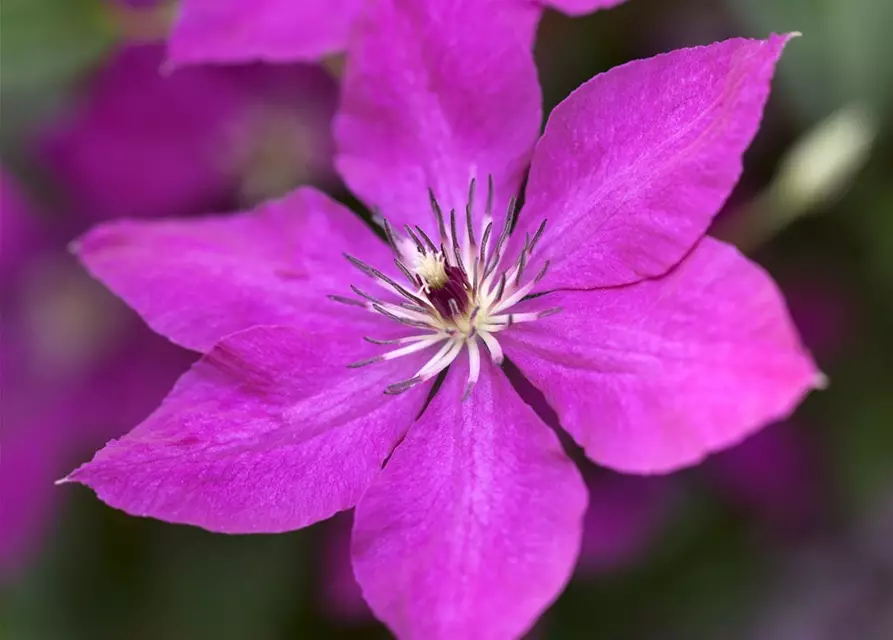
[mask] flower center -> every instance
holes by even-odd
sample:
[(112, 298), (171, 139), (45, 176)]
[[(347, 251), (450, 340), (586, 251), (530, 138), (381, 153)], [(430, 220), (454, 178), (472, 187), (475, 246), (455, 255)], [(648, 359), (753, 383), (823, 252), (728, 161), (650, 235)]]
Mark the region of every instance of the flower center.
[[(398, 296), (399, 300), (386, 301), (354, 286), (352, 290), (360, 299), (331, 295), (331, 299), (345, 304), (364, 307), (416, 331), (402, 338), (386, 340), (365, 337), (370, 343), (397, 346), (380, 356), (348, 365), (355, 367), (386, 361), (430, 348), (440, 347), (412, 378), (388, 386), (386, 393), (397, 394), (433, 377), (445, 369), (467, 348), (470, 362), (466, 398), (480, 375), (481, 342), (495, 364), (502, 364), (503, 353), (496, 334), (518, 323), (533, 321), (560, 311), (556, 308), (533, 312), (518, 312), (511, 309), (527, 297), (545, 275), (549, 265), (547, 260), (535, 277), (529, 278), (526, 269), (546, 225), (545, 219), (532, 237), (528, 234), (523, 248), (514, 260), (509, 260), (505, 254), (516, 215), (515, 199), (510, 199), (498, 238), (493, 235), (493, 180), (488, 180), (488, 195), (479, 235), (474, 230), (475, 180), (471, 181), (464, 220), (458, 220), (455, 209), (445, 216), (433, 193), (429, 192), (432, 211), (437, 225), (436, 244), (420, 226), (402, 228), (404, 233), (398, 235), (386, 219), (381, 222), (395, 257), (394, 263), (406, 281), (404, 285), (377, 269), (349, 255), (344, 256), (379, 286)], [(464, 221), (464, 234), (458, 231)]]

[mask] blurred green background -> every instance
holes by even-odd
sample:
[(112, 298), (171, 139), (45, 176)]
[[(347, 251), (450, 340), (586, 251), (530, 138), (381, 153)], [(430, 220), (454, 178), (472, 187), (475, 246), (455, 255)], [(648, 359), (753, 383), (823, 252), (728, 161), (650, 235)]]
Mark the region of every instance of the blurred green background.
[[(893, 638), (893, 161), (893, 3), (888, 0), (631, 0), (617, 9), (574, 20), (550, 13), (541, 25), (537, 54), (547, 111), (588, 77), (628, 60), (734, 36), (765, 37), (769, 32), (800, 31), (783, 56), (761, 131), (745, 159), (745, 175), (714, 232), (738, 244), (777, 278), (830, 384), (827, 390), (813, 394), (784, 429), (786, 441), (656, 481), (664, 495), (658, 515), (640, 517), (625, 512), (640, 505), (634, 494), (607, 509), (604, 534), (632, 548), (609, 549), (577, 577), (532, 633), (540, 638), (835, 640)], [(1, 638), (219, 638), (388, 637), (384, 628), (336, 594), (344, 550), (338, 523), (278, 536), (226, 536), (127, 516), (104, 506), (86, 488), (54, 488), (48, 513), (28, 534), (27, 548), (2, 578)], [(0, 147), (6, 192), (11, 181), (51, 242), (42, 244), (43, 265), (91, 223), (78, 193), (37, 142), (89, 103), (98, 78), (126, 46), (163, 37), (167, 8), (87, 0), (3, 0), (0, 6)], [(308, 156), (256, 144), (260, 132), (249, 141), (237, 135), (228, 147), (240, 160), (226, 169), (238, 194), (190, 203), (177, 215), (242, 206), (309, 179), (345, 199), (343, 187), (325, 170), (293, 169)], [(104, 440), (126, 431), (132, 423), (107, 425), (101, 434), (68, 420), (80, 400), (66, 381), (28, 388), (40, 405), (53, 405), (57, 394), (70, 396), (53, 417), (53, 428), (33, 435), (38, 459), (53, 459), (50, 481), (86, 459)], [(64, 308), (47, 303), (23, 275), (25, 258), (4, 276), (4, 288), (27, 288), (27, 295), (4, 298), (4, 315), (14, 316), (23, 298), (36, 307), (25, 315), (40, 326), (42, 312), (56, 329), (97, 308), (89, 295)], [(4, 389), (2, 466), (12, 469), (11, 430), (30, 421), (11, 417), (10, 408), (27, 392), (12, 384)], [(138, 137), (115, 137), (122, 158), (141, 157)], [(4, 475), (1, 498), (8, 505), (24, 486)], [(332, 100), (319, 89), (306, 90), (294, 103)], [(12, 357), (4, 350), (4, 375), (16, 377)], [(100, 389), (99, 407), (113, 408), (114, 400)], [(143, 365), (136, 356), (122, 366), (137, 370)], [(4, 324), (3, 341), (19, 340)], [(3, 252), (12, 252), (6, 227)], [(167, 109), (164, 96), (151, 109)], [(34, 414), (27, 402), (19, 413)]]

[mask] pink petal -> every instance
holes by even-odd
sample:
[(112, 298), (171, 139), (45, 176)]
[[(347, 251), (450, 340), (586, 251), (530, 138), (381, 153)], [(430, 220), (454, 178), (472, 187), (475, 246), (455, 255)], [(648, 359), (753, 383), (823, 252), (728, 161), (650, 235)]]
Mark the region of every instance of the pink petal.
[(469, 399), (461, 403), (467, 367), (449, 373), (442, 388), (362, 500), (356, 512), (353, 547), (355, 574), (371, 607), (399, 638), (511, 638), (525, 632), (560, 592), (570, 576), (579, 548), (587, 493), (579, 473), (565, 455), (555, 435), (517, 395), (500, 369), (485, 361), (481, 378)]
[(497, 188), (496, 207), (501, 211), (510, 195), (517, 194), (541, 121), (541, 97), (531, 50), (535, 28), (540, 12), (532, 3), (497, 0), (382, 0), (364, 19), (349, 49), (341, 107), (335, 123), (335, 136), (339, 154), (335, 163), (348, 185), (368, 204), (379, 207), (383, 215), (398, 222), (430, 225), (433, 219), (426, 190), (431, 186), (445, 211), (464, 212), (471, 177), (478, 178), (478, 202), (485, 201), (487, 176), (492, 174)]
[(335, 326), (373, 314), (330, 301), (325, 294), (350, 294), (349, 284), (367, 279), (341, 255), (345, 251), (377, 265), (392, 264), (393, 258), (385, 244), (376, 239), (368, 228), (346, 208), (311, 188), (302, 188), (278, 201), (270, 201), (249, 212), (229, 216), (157, 221), (116, 221), (99, 226), (76, 243), (77, 253), (91, 273), (141, 314), (153, 329), (185, 347), (203, 351), (210, 349), (222, 336), (258, 324), (299, 324), (305, 327)]
[(274, 62), (295, 61), (313, 61), (344, 48), (351, 26), (365, 4), (364, 0), (238, 0), (183, 0), (180, 4), (180, 14), (169, 41), (169, 60), (174, 65), (215, 62), (238, 62), (261, 60)]
[(520, 230), (532, 233), (545, 217), (549, 224), (539, 246), (540, 258), (552, 260), (546, 285), (551, 288), (591, 288), (629, 283), (662, 274), (678, 262), (702, 236), (741, 174), (741, 157), (758, 128), (777, 59), (790, 36), (774, 36), (767, 41), (735, 39), (704, 47), (681, 50), (620, 66), (585, 83), (554, 110), (534, 154)]
[(821, 381), (810, 357), (801, 345), (776, 286), (762, 269), (742, 257), (734, 248), (706, 237), (679, 266), (664, 277), (630, 286), (585, 292), (561, 292), (528, 302), (564, 308), (561, 313), (505, 331), (502, 340), (506, 353), (544, 394), (559, 416), (562, 425), (597, 463), (622, 471), (641, 473), (666, 472), (698, 462), (709, 453), (733, 445), (766, 424), (790, 414), (807, 392)]
[(552, 8), (570, 15), (579, 16), (587, 14), (600, 9), (608, 9), (623, 3), (626, 0), (541, 0), (541, 3)]
[(388, 384), (409, 377), (421, 363), (412, 356), (359, 370), (346, 368), (345, 364), (369, 351), (355, 336), (309, 335), (292, 327), (255, 327), (226, 338), (182, 377), (160, 408), (129, 434), (112, 442), (66, 479), (90, 486), (105, 503), (131, 514), (198, 526), (225, 533), (278, 532), (300, 528), (355, 505), (421, 407), (425, 395), (417, 388), (395, 398), (381, 393)]

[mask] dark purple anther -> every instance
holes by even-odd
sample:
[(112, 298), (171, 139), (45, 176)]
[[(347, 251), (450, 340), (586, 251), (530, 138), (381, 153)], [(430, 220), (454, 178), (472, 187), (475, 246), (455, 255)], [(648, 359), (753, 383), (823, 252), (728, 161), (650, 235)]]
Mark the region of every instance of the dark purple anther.
[(460, 312), (465, 312), (468, 306), (470, 286), (467, 281), (467, 277), (460, 268), (445, 264), (444, 269), (446, 276), (446, 281), (437, 286), (430, 283), (427, 292), (428, 299), (435, 308), (443, 317), (448, 318), (454, 315), (450, 308), (449, 301), (452, 299)]

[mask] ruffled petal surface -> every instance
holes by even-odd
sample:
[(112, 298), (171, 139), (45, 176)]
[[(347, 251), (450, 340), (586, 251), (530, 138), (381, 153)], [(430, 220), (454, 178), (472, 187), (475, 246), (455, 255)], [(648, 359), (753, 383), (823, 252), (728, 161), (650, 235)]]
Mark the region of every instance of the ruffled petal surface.
[(379, 207), (383, 215), (399, 223), (422, 224), (431, 231), (432, 216), (427, 189), (432, 187), (445, 211), (455, 208), (463, 215), (471, 178), (478, 179), (478, 203), (486, 199), (487, 176), (492, 174), (496, 188), (495, 208), (501, 212), (509, 196), (517, 193), (541, 124), (541, 96), (531, 50), (535, 29), (541, 10), (532, 3), (497, 0), (380, 0), (364, 16), (350, 45), (344, 79), (342, 104), (335, 123), (336, 166), (352, 190), (369, 205)]
[(823, 506), (823, 496), (827, 488), (816, 440), (792, 421), (786, 421), (769, 427), (742, 443), (717, 455), (703, 468), (711, 485), (723, 491), (727, 502), (735, 502), (749, 511), (763, 524), (782, 532), (791, 533), (802, 532), (818, 522)]
[(369, 605), (399, 638), (514, 638), (525, 632), (562, 589), (571, 573), (579, 548), (587, 493), (580, 474), (562, 450), (556, 436), (517, 395), (501, 370), (486, 360), (481, 378), (470, 397), (461, 403), (468, 368), (455, 366), (419, 422), (412, 428), (357, 508), (352, 549), (355, 573)]
[(567, 288), (585, 289), (630, 283), (665, 273), (694, 246), (732, 190), (742, 170), (742, 155), (759, 127), (775, 65), (789, 36), (774, 36), (767, 40), (734, 39), (708, 46), (681, 50), (617, 67), (584, 83), (553, 111), (532, 160), (525, 208), (519, 221), (520, 239), (547, 218), (549, 223), (538, 250), (542, 259), (552, 260), (545, 285), (552, 289)]
[(188, 348), (206, 352), (224, 336), (255, 325), (282, 324), (316, 329), (372, 320), (373, 314), (333, 302), (324, 297), (329, 293), (350, 295), (349, 284), (365, 282), (365, 277), (341, 255), (345, 251), (376, 265), (390, 265), (394, 259), (388, 248), (352, 212), (312, 188), (301, 188), (280, 200), (267, 202), (252, 211), (228, 216), (157, 221), (116, 221), (99, 226), (76, 243), (76, 252), (89, 271), (138, 312), (155, 331)]
[(513, 328), (500, 335), (506, 353), (542, 392), (559, 417), (562, 425), (596, 462), (620, 471), (640, 473), (668, 472), (698, 462), (709, 453), (728, 447), (765, 425), (790, 414), (808, 391), (822, 381), (809, 354), (802, 347), (778, 290), (766, 273), (730, 246), (706, 237), (684, 261), (666, 276), (629, 286), (585, 292), (559, 292), (526, 303), (564, 308), (561, 313)]
[(389, 383), (409, 376), (420, 363), (411, 356), (357, 371), (344, 365), (370, 351), (354, 336), (308, 334), (292, 327), (263, 327), (249, 328), (222, 341), (182, 377), (160, 408), (130, 433), (107, 446), (65, 479), (90, 486), (103, 501), (130, 514), (195, 525), (214, 531), (230, 533), (280, 532), (300, 528), (354, 506), (421, 408), (425, 395), (419, 387), (395, 398), (381, 393)]
[(352, 25), (367, 0), (256, 0), (249, 2), (242, 0), (183, 0), (180, 4), (180, 12), (169, 41), (168, 54), (170, 63), (175, 66), (200, 63), (227, 63), (260, 60), (271, 62), (300, 61), (313, 61), (344, 48)]

